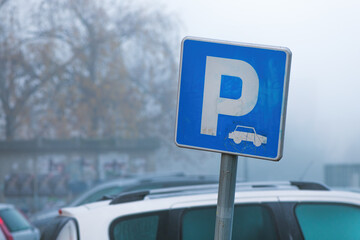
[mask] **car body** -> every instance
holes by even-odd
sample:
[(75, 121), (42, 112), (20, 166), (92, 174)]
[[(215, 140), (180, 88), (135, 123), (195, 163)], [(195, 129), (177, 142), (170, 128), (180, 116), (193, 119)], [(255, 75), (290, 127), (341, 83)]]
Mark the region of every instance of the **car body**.
[(229, 133), (229, 139), (233, 139), (233, 140), (236, 144), (240, 144), (242, 141), (246, 141), (251, 142), (257, 147), (258, 147), (262, 144), (266, 144), (267, 142), (267, 138), (264, 136), (257, 134), (254, 128), (245, 126), (237, 125), (234, 131)]
[[(196, 185), (202, 184), (217, 183), (218, 181), (218, 176), (200, 175), (193, 175), (176, 174), (172, 175), (164, 175), (162, 176), (154, 175), (138, 177), (133, 177), (108, 181), (98, 185), (85, 192), (65, 206), (70, 207), (79, 206), (85, 204), (95, 202), (103, 198), (109, 198), (125, 192), (128, 192), (140, 190), (146, 190), (179, 186)], [(34, 225), (42, 231), (50, 218), (56, 217), (59, 209), (41, 212), (31, 217), (31, 219)]]
[[(107, 200), (72, 208), (65, 208), (60, 211), (60, 216), (54, 219), (48, 226), (42, 238), (62, 240), (75, 239), (95, 239), (128, 240), (132, 239), (163, 240), (186, 240), (213, 239), (216, 215), (217, 195), (217, 185), (202, 185), (134, 192), (121, 195), (111, 200)], [(336, 191), (331, 190), (320, 184), (299, 182), (280, 182), (276, 183), (249, 183), (237, 184), (235, 198), (233, 229), (233, 239), (278, 239), (282, 240), (297, 239), (318, 240), (327, 239), (360, 239), (360, 194), (356, 193)]]
[[(9, 235), (8, 230), (3, 229), (3, 227), (0, 227), (0, 240), (8, 240), (6, 239), (10, 237), (6, 236), (7, 235)], [(0, 225), (2, 225), (2, 222), (0, 222)]]
[(36, 240), (40, 239), (40, 234), (38, 229), (31, 225), (29, 221), (11, 204), (0, 204), (0, 240)]

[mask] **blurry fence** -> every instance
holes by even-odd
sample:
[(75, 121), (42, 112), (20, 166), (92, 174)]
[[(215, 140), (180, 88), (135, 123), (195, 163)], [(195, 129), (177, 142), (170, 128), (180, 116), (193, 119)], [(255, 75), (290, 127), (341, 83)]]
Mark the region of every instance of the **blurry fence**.
[(40, 175), (36, 176), (37, 180), (36, 182), (34, 174), (26, 173), (11, 173), (5, 177), (4, 186), (4, 197), (32, 197), (35, 193), (39, 196), (50, 197), (65, 197), (69, 194), (77, 194), (87, 189), (86, 183), (82, 181), (73, 183), (69, 182), (69, 175), (54, 175), (50, 173), (45, 175), (45, 174)]
[(45, 140), (23, 141), (6, 141), (0, 142), (0, 202), (8, 202), (16, 204), (26, 212), (35, 212), (49, 205), (58, 204), (55, 202), (65, 202), (99, 182), (132, 174), (154, 171), (154, 164), (149, 156), (155, 150), (159, 147), (158, 139), (126, 140), (113, 139), (105, 140), (85, 140), (75, 139), (73, 140)]

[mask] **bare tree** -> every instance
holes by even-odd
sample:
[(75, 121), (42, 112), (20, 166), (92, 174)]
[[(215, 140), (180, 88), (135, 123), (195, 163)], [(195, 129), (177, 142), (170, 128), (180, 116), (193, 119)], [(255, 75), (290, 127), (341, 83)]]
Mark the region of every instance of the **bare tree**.
[(43, 137), (60, 138), (78, 137), (91, 138), (118, 137), (134, 137), (163, 134), (173, 126), (173, 115), (175, 104), (176, 74), (177, 69), (175, 48), (177, 37), (177, 25), (173, 18), (164, 14), (161, 10), (148, 6), (141, 7), (129, 2), (118, 3), (111, 0), (98, 1), (92, 0), (59, 0), (45, 1), (35, 0), (28, 14), (31, 18), (26, 20), (19, 12), (21, 8), (18, 2), (2, 0), (0, 4), (0, 48), (0, 101), (2, 110), (0, 116), (4, 125), (4, 135), (6, 139)]
[(16, 132), (20, 125), (23, 124), (29, 109), (36, 106), (31, 105), (34, 99), (42, 95), (42, 90), (53, 80), (55, 76), (59, 75), (72, 60), (74, 58), (70, 58), (63, 61), (54, 57), (54, 41), (41, 41), (24, 29), (19, 17), (18, 6), (8, 4), (6, 12), (4, 8), (0, 13), (1, 22), (0, 53), (0, 99), (5, 126), (5, 139), (10, 140), (16, 138)]
[(0, 8), (1, 10), (2, 6), (4, 6), (8, 0), (0, 0)]
[(174, 91), (176, 84), (176, 65), (174, 53), (174, 46), (176, 35), (174, 34), (175, 22), (169, 17), (157, 10), (138, 7), (127, 3), (112, 5), (112, 1), (101, 1), (85, 0), (77, 1), (67, 0), (43, 4), (47, 14), (47, 21), (39, 35), (61, 41), (71, 46), (71, 50), (76, 58), (71, 66), (67, 69), (69, 73), (63, 81), (69, 83), (72, 88), (57, 94), (56, 99), (51, 105), (52, 113), (48, 114), (58, 126), (57, 130), (62, 132), (62, 137), (68, 137), (72, 135), (84, 137), (107, 137), (111, 136), (134, 137), (148, 135), (155, 131), (161, 117), (169, 112), (169, 105), (174, 106)]

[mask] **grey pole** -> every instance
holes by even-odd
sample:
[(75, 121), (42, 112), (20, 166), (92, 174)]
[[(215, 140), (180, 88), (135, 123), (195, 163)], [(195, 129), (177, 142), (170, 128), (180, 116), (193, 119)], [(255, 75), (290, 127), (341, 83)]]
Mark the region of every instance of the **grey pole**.
[(231, 240), (233, 219), (234, 203), (235, 191), (236, 181), (237, 163), (238, 157), (235, 155), (221, 153), (221, 162), (219, 183), (218, 196), (216, 216), (215, 235), (213, 240)]

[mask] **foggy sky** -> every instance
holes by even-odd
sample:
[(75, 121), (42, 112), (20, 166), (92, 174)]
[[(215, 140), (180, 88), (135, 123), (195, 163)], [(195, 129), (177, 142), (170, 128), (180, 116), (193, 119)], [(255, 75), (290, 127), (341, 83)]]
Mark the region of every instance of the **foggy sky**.
[[(163, 4), (165, 10), (177, 16), (183, 23), (183, 30), (181, 36), (193, 36), (232, 41), (288, 47), (293, 53), (292, 60), (285, 132), (284, 153), (283, 159), (278, 163), (269, 162), (261, 160), (249, 160), (250, 172), (254, 179), (261, 178), (265, 180), (271, 179), (302, 178), (322, 181), (322, 165), (326, 163), (360, 163), (360, 94), (360, 25), (360, 1), (313, 1), (309, 0), (303, 1), (269, 0), (251, 1), (227, 0), (158, 0), (159, 4)], [(213, 152), (210, 156), (220, 160), (220, 155)], [(213, 164), (218, 164), (212, 160), (208, 160)], [(239, 169), (243, 164), (240, 160)]]

